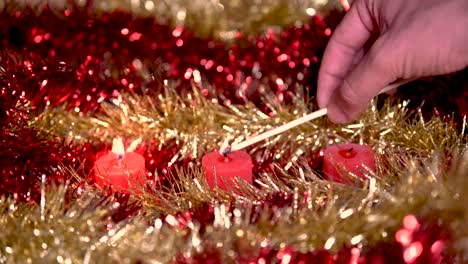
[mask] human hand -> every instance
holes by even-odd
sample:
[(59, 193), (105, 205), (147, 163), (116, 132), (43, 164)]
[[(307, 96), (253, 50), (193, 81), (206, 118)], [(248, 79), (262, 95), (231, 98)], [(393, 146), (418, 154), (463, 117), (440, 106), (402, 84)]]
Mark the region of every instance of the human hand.
[[(329, 119), (337, 123), (346, 123), (357, 117), (366, 108), (373, 97), (377, 95), (384, 86), (400, 78), (406, 79), (425, 76), (445, 74), (463, 69), (468, 65), (468, 0), (449, 0), (445, 1), (435, 0), (356, 0), (332, 36), (324, 54), (319, 74), (317, 95), (318, 103), (321, 108), (327, 107)], [(369, 44), (370, 50), (364, 50)]]

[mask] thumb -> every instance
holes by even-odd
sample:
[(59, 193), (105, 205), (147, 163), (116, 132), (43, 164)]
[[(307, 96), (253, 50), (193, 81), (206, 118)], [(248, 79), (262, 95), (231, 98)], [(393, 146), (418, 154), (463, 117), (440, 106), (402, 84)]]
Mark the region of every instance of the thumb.
[(344, 79), (341, 85), (331, 96), (328, 106), (328, 115), (331, 121), (335, 123), (347, 123), (354, 119), (367, 108), (370, 102), (384, 87), (398, 78), (396, 71), (392, 68), (396, 65), (395, 60), (398, 58), (392, 54), (394, 49), (388, 48), (382, 35), (374, 44), (369, 51), (356, 66)]

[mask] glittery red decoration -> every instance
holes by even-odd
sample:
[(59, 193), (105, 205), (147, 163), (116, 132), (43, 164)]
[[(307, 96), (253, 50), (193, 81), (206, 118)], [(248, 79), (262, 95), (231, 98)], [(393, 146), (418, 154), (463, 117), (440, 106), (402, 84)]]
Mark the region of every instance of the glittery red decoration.
[(9, 80), (9, 89), (13, 89), (19, 93), (24, 91), (26, 97), (39, 107), (47, 103), (54, 105), (67, 103), (70, 109), (81, 111), (97, 110), (100, 102), (110, 97), (115, 97), (119, 91), (151, 92), (160, 91), (163, 78), (178, 81), (177, 88), (180, 92), (191, 89), (192, 83), (201, 88), (204, 94), (208, 93), (201, 81), (206, 81), (225, 97), (228, 103), (242, 103), (246, 100), (251, 100), (260, 105), (259, 88), (262, 83), (274, 91), (278, 101), (288, 101), (288, 91), (292, 91), (297, 83), (309, 89), (315, 85), (311, 80), (318, 67), (318, 59), (329, 36), (329, 31), (325, 21), (318, 17), (313, 17), (309, 24), (296, 28), (292, 28), (279, 33), (269, 30), (265, 35), (258, 37), (239, 35), (235, 42), (230, 48), (218, 41), (198, 38), (183, 27), (171, 28), (165, 25), (157, 25), (153, 19), (134, 18), (129, 14), (121, 12), (105, 14), (98, 18), (87, 13), (78, 11), (66, 12), (60, 16), (45, 8), (38, 17), (30, 10), (0, 13), (0, 43), (9, 49), (9, 57), (15, 58), (1, 64), (6, 70), (5, 75)]
[(413, 215), (406, 215), (403, 220), (403, 227), (395, 233), (395, 240), (400, 244), (402, 249), (401, 252), (404, 263), (429, 263), (433, 264), (448, 263), (452, 263), (451, 259), (447, 256), (445, 244), (449, 237), (448, 229), (445, 229), (438, 225), (430, 225), (426, 223), (431, 220), (429, 218), (422, 222)]
[[(262, 36), (243, 35), (239, 33), (232, 47), (215, 40), (197, 38), (191, 31), (182, 27), (172, 28), (166, 25), (158, 25), (150, 18), (134, 18), (128, 13), (116, 12), (99, 16), (90, 15), (87, 11), (68, 11), (58, 15), (46, 8), (38, 16), (31, 10), (0, 12), (0, 43), (6, 48), (3, 56), (2, 65), (5, 70), (3, 78), (8, 81), (6, 94), (10, 94), (14, 91), (32, 101), (34, 105), (40, 108), (46, 103), (53, 105), (67, 103), (70, 109), (83, 112), (99, 109), (99, 102), (118, 95), (119, 91), (149, 92), (160, 92), (163, 79), (176, 81), (179, 92), (190, 90), (195, 83), (206, 96), (210, 93), (204, 83), (210, 84), (226, 99), (226, 103), (242, 103), (246, 100), (253, 101), (267, 113), (267, 107), (261, 103), (259, 87), (269, 87), (279, 102), (288, 102), (289, 91), (294, 91), (296, 85), (301, 85), (315, 95), (315, 80), (320, 58), (331, 31), (341, 17), (341, 13), (333, 13), (325, 20), (317, 16), (301, 27), (287, 29), (279, 33), (269, 30)], [(425, 89), (438, 104), (430, 104), (429, 108), (436, 107), (466, 114), (467, 109), (466, 102), (460, 99), (466, 95), (466, 74), (462, 74), (431, 80), (436, 89)], [(435, 92), (443, 94), (447, 96), (433, 96)]]
[(81, 155), (87, 148), (73, 149), (64, 144), (48, 140), (47, 138), (40, 136), (36, 130), (24, 126), (23, 121), (19, 120), (13, 127), (11, 122), (8, 126), (2, 127), (0, 133), (0, 195), (5, 195), (12, 196), (19, 200), (36, 201), (40, 196), (40, 189), (43, 176), (46, 184), (62, 182), (69, 180), (69, 173), (65, 170), (68, 168), (78, 168)]
[[(235, 257), (239, 263), (317, 263), (321, 264), (350, 263), (368, 263), (372, 264), (393, 263), (428, 263), (432, 264), (453, 263), (444, 246), (449, 237), (448, 230), (437, 225), (426, 223), (408, 224), (406, 216), (401, 230), (411, 229), (411, 235), (405, 244), (401, 244), (398, 233), (394, 234), (398, 239), (391, 241), (384, 241), (374, 244), (368, 244), (358, 248), (344, 245), (335, 253), (323, 248), (308, 252), (304, 252), (291, 246), (281, 249), (270, 246), (256, 248), (240, 247)], [(255, 206), (246, 205), (243, 210), (249, 211), (250, 223), (255, 223), (260, 219), (270, 219), (272, 225), (275, 225), (275, 211), (280, 208), (291, 206), (294, 198), (293, 194), (285, 193), (276, 193), (264, 200), (257, 202)], [(167, 224), (181, 228), (186, 228), (188, 223), (198, 223), (202, 234), (206, 232), (205, 227), (211, 225), (214, 220), (214, 210), (211, 204), (205, 203), (195, 208), (174, 216), (170, 215), (165, 217)], [(206, 246), (203, 250), (190, 257), (180, 256), (175, 263), (220, 263), (221, 249), (217, 249)], [(420, 251), (415, 251), (417, 256), (412, 258), (412, 262), (408, 262), (408, 252), (404, 252), (412, 245), (416, 245)], [(231, 216), (233, 218), (232, 208), (228, 208)], [(299, 204), (306, 203), (306, 201), (299, 201)]]

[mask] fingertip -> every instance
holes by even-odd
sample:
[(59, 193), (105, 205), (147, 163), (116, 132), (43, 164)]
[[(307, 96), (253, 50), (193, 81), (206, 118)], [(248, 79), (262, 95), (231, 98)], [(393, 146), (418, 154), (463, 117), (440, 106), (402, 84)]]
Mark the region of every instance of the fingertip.
[(334, 123), (339, 124), (343, 124), (348, 123), (353, 120), (353, 115), (350, 115), (350, 112), (345, 108), (344, 108), (337, 102), (336, 97), (332, 97), (328, 106), (327, 111), (328, 118)]
[(329, 100), (329, 98), (330, 96), (324, 93), (323, 90), (323, 89), (325, 89), (320, 86), (318, 86), (316, 98), (317, 103), (320, 109), (327, 107)]
[(325, 108), (326, 108), (328, 104), (329, 98), (325, 98), (322, 96), (317, 95), (317, 103), (320, 109)]
[[(341, 124), (350, 122), (357, 118), (366, 108), (373, 97), (373, 93), (365, 88), (359, 85), (358, 82), (353, 82), (348, 78), (355, 79), (354, 73), (343, 81), (341, 86), (336, 89), (332, 95), (328, 104), (328, 109), (329, 117), (332, 122)], [(362, 87), (361, 89), (356, 87)], [(364, 78), (365, 76), (361, 76)]]
[(391, 60), (396, 59), (393, 57), (385, 57), (380, 54), (385, 54), (381, 45), (374, 45), (370, 51), (365, 55), (358, 65), (344, 78), (339, 87), (335, 90), (331, 96), (327, 106), (330, 120), (336, 123), (347, 123), (357, 118), (361, 113), (365, 111), (372, 99), (387, 85), (396, 79), (396, 74), (392, 71), (388, 69), (388, 65), (392, 65)]

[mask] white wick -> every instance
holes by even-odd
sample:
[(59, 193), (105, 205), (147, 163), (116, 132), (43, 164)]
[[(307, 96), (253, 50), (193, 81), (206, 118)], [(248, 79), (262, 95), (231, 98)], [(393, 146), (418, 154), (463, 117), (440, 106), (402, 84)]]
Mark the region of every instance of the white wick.
[(123, 142), (123, 139), (120, 137), (116, 137), (118, 138), (113, 139), (112, 150), (112, 152), (116, 154), (118, 158), (118, 160), (122, 160), (125, 155), (125, 150)]

